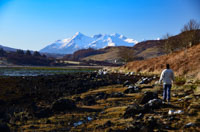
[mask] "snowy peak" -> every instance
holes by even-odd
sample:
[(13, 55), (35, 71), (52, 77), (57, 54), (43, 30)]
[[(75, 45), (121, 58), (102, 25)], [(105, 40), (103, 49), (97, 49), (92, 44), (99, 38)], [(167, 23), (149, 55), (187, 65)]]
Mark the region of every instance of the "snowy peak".
[(79, 32), (76, 32), (74, 36), (73, 35), (72, 39), (79, 39), (84, 36), (85, 36), (85, 35)]
[(40, 50), (40, 52), (52, 53), (69, 54), (81, 49), (92, 48), (97, 49), (104, 48), (108, 46), (132, 46), (136, 44), (138, 42), (134, 40), (126, 37), (117, 33), (109, 35), (105, 34), (98, 34), (91, 37), (85, 35), (79, 32), (78, 31), (75, 35), (70, 38), (65, 39), (61, 40), (58, 40), (51, 44)]

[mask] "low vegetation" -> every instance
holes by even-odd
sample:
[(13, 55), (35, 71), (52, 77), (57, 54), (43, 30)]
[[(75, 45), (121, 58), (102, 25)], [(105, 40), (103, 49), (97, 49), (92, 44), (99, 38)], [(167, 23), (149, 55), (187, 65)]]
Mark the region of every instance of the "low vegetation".
[(25, 65), (42, 66), (48, 66), (53, 65), (55, 60), (52, 58), (47, 58), (44, 54), (42, 55), (38, 52), (36, 51), (32, 53), (28, 50), (25, 52), (22, 50), (18, 50), (15, 52), (9, 52), (5, 51), (2, 49), (0, 49), (0, 56), (1, 60), (6, 59), (8, 63), (10, 63), (16, 65)]

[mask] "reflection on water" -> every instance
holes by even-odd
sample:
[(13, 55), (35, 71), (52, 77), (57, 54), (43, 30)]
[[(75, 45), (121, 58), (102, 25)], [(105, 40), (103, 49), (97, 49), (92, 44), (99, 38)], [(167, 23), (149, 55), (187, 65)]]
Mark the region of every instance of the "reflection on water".
[(27, 69), (19, 68), (21, 69), (9, 68), (0, 68), (0, 76), (32, 76), (47, 75), (63, 74), (71, 73), (82, 72), (90, 72), (93, 70), (87, 70), (79, 69), (81, 70), (76, 69), (72, 70), (74, 69), (66, 69), (58, 70), (50, 69), (52, 70), (40, 69)]

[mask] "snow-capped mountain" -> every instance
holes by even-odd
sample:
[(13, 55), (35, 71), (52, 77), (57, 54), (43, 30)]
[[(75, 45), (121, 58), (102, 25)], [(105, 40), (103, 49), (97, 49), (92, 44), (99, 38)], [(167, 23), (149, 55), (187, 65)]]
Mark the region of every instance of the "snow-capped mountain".
[(131, 39), (119, 34), (104, 35), (100, 34), (95, 35), (91, 37), (85, 35), (79, 32), (78, 32), (71, 38), (64, 39), (62, 40), (58, 40), (55, 42), (51, 44), (40, 50), (40, 52), (53, 53), (66, 54), (70, 54), (78, 50), (83, 49), (92, 48), (97, 49), (104, 48), (108, 46), (132, 46), (136, 44), (138, 42), (135, 40)]

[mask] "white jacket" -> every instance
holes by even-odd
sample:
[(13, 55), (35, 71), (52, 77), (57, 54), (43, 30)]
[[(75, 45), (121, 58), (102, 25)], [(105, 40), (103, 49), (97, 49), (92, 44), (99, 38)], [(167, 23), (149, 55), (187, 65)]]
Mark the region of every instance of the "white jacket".
[(166, 69), (162, 71), (159, 82), (161, 83), (162, 80), (163, 82), (163, 84), (172, 84), (172, 82), (174, 79), (174, 74), (172, 70), (170, 69)]

